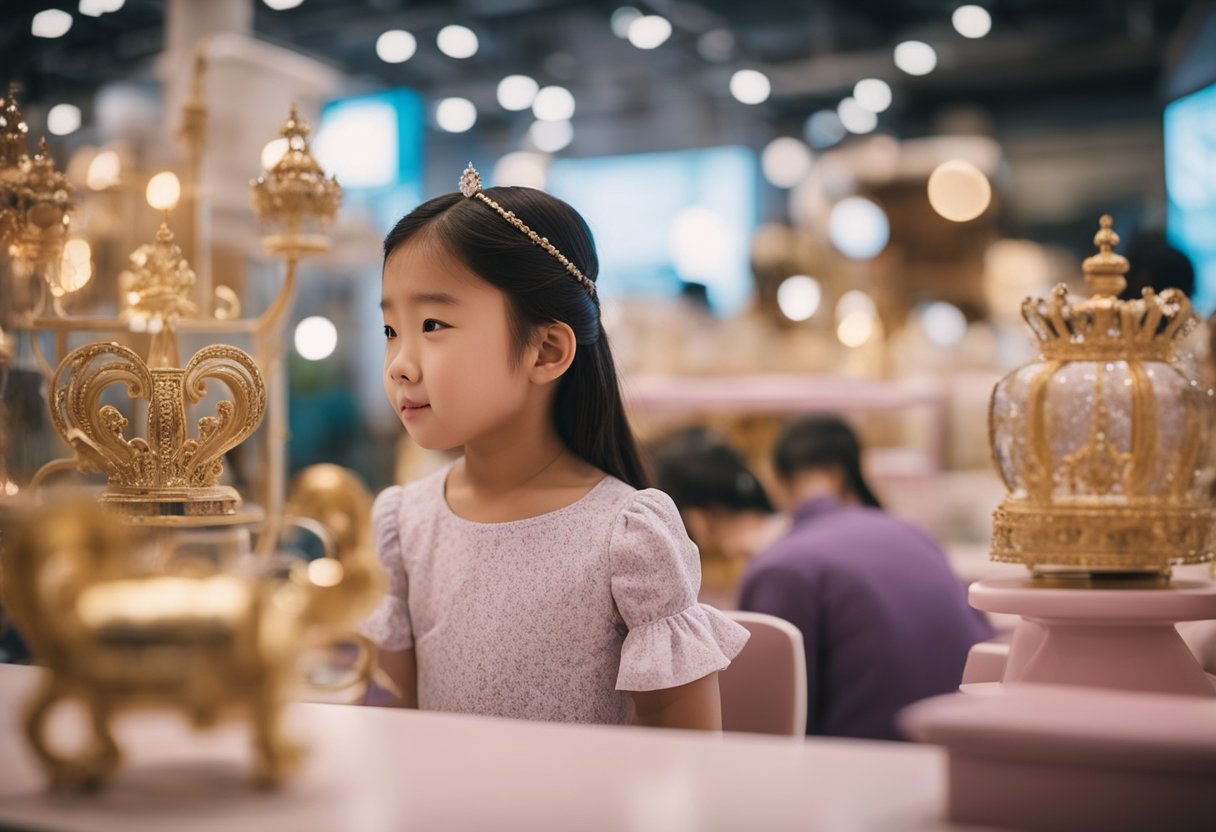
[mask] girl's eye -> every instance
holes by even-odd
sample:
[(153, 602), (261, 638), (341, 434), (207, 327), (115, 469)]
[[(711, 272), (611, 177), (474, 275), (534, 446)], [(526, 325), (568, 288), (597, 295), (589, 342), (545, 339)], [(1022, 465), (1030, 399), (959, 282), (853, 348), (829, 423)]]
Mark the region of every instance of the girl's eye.
[(391, 339), (396, 336), (396, 332), (391, 326), (385, 325), (384, 328), (384, 334), (387, 339)]
[(435, 319), (426, 319), (423, 324), (422, 328), (425, 333), (435, 332), (448, 327), (448, 325)]

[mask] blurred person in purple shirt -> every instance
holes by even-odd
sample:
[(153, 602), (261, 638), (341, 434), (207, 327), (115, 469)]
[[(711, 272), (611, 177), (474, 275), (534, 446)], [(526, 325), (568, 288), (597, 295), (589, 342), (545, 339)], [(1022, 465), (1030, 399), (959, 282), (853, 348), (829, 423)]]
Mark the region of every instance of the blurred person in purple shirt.
[(969, 647), (994, 635), (982, 614), (968, 606), (965, 590), (938, 543), (922, 529), (885, 512), (862, 474), (860, 445), (854, 431), (837, 416), (817, 414), (799, 418), (786, 426), (773, 448), (773, 467), (793, 517), (788, 533), (750, 561), (741, 581), (740, 609), (776, 615), (795, 624), (804, 635), (808, 681), (808, 734), (901, 740), (895, 721), (896, 712), (916, 700), (958, 689)]

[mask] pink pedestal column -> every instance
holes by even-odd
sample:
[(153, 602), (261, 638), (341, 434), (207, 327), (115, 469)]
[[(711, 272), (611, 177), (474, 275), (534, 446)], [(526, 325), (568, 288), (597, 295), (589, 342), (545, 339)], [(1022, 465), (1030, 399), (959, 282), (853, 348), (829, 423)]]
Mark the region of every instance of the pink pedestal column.
[(1031, 578), (1021, 579), (998, 579), (975, 582), (970, 589), (970, 601), (974, 607), (989, 612), (1020, 615), (1001, 678), (1001, 682), (1036, 682), (1212, 697), (1216, 697), (1216, 683), (1201, 666), (1175, 628), (1177, 622), (1216, 618), (1216, 582), (1181, 581), (1162, 589), (1084, 588), (1075, 589), (1037, 586)]

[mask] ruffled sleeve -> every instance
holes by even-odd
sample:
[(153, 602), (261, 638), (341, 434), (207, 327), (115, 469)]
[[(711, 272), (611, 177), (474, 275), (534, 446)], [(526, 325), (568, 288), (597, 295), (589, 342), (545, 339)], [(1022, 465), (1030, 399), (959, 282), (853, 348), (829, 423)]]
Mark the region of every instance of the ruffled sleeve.
[(393, 486), (381, 492), (375, 500), (372, 515), (374, 536), (379, 559), (388, 581), (388, 591), (377, 608), (361, 625), (360, 632), (386, 650), (404, 650), (413, 647), (413, 637), (408, 605), (408, 581), (400, 544), (400, 514), (402, 502), (402, 486)]
[(612, 595), (628, 630), (623, 644), (616, 689), (628, 691), (650, 691), (687, 684), (728, 666), (749, 638), (748, 631), (713, 608), (697, 602), (701, 573), (697, 548), (687, 536), (676, 506), (666, 494), (649, 488), (634, 494), (616, 519), (610, 545)]

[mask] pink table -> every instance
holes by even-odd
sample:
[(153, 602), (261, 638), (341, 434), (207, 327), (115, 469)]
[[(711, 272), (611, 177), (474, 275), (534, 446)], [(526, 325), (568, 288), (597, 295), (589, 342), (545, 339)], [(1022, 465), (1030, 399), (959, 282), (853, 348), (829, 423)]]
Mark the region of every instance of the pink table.
[(131, 714), (118, 721), (118, 737), (127, 757), (111, 787), (96, 795), (49, 792), (21, 734), (20, 711), (40, 670), (0, 664), (0, 825), (114, 832), (217, 830), (221, 832), (335, 830), (628, 830), (664, 832), (691, 830), (960, 830), (942, 821), (945, 752), (932, 746), (843, 740), (794, 740), (746, 735), (707, 736), (688, 732), (556, 725), (340, 705), (294, 704), (288, 713), (296, 734), (313, 746), (307, 764), (284, 792), (265, 794), (247, 789), (247, 735), (239, 723), (194, 735), (175, 714)]

